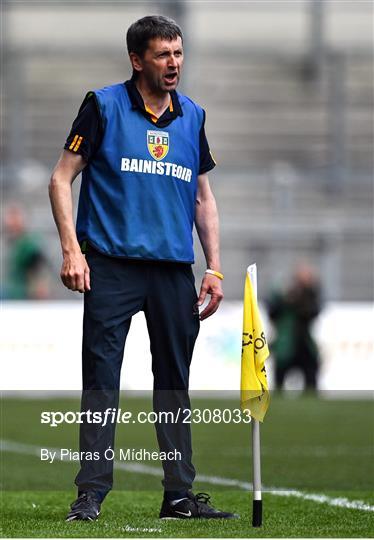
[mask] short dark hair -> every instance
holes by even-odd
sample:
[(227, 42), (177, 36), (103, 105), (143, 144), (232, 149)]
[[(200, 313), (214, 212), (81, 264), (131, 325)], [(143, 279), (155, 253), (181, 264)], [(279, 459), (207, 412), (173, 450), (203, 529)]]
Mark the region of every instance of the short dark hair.
[(173, 19), (163, 16), (153, 15), (155, 16), (147, 16), (140, 19), (133, 23), (128, 29), (126, 38), (128, 53), (135, 53), (142, 57), (147, 49), (149, 40), (159, 38), (171, 41), (180, 37), (183, 42), (183, 37), (181, 29)]

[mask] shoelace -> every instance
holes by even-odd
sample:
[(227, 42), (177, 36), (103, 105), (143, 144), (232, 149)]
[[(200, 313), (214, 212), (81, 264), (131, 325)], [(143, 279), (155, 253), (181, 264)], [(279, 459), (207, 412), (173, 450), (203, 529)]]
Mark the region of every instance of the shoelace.
[(211, 498), (210, 495), (204, 492), (198, 492), (194, 497), (195, 501), (198, 503), (209, 504)]
[(85, 492), (80, 495), (72, 507), (72, 511), (78, 507), (82, 508), (80, 509), (85, 509), (85, 508), (90, 506), (92, 501), (97, 502), (97, 501), (93, 494)]

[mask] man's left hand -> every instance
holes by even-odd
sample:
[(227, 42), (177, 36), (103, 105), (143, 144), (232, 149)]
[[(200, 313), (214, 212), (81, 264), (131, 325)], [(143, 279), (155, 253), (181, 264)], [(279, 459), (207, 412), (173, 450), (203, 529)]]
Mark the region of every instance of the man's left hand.
[(198, 300), (197, 305), (199, 308), (203, 304), (205, 300), (207, 295), (211, 296), (209, 303), (206, 307), (202, 312), (199, 317), (201, 321), (207, 318), (216, 312), (223, 298), (223, 294), (221, 281), (218, 277), (211, 274), (205, 274), (202, 283)]

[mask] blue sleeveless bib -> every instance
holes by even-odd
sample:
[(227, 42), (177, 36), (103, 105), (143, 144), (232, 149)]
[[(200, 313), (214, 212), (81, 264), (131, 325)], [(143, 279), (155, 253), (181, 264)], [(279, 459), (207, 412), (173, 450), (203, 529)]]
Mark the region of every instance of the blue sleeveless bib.
[(167, 127), (157, 128), (137, 110), (133, 108), (124, 84), (118, 84), (95, 91), (103, 122), (104, 134), (100, 148), (83, 171), (77, 221), (77, 235), (80, 242), (88, 240), (100, 251), (109, 255), (148, 260), (163, 260), (190, 263), (194, 262), (192, 231), (193, 227), (199, 165), (199, 133), (203, 120), (203, 110), (187, 97), (178, 94), (183, 114), (172, 121)]

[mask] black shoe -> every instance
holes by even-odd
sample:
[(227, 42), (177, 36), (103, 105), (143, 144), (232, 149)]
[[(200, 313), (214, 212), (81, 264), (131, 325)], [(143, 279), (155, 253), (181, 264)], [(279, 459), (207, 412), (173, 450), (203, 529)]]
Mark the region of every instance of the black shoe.
[(189, 491), (187, 494), (187, 498), (183, 499), (174, 505), (171, 505), (169, 501), (165, 499), (163, 501), (159, 517), (163, 519), (193, 519), (197, 518), (210, 519), (215, 519), (219, 518), (228, 519), (239, 518), (239, 516), (232, 513), (220, 511), (209, 505), (210, 497), (207, 493), (199, 493), (195, 495)]
[(67, 516), (66, 521), (80, 520), (91, 521), (96, 520), (100, 513), (100, 503), (96, 496), (95, 497), (95, 492), (89, 491), (81, 494), (71, 505), (71, 510)]

